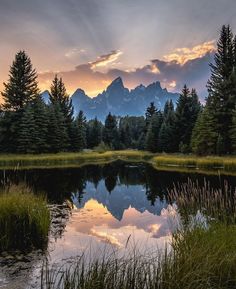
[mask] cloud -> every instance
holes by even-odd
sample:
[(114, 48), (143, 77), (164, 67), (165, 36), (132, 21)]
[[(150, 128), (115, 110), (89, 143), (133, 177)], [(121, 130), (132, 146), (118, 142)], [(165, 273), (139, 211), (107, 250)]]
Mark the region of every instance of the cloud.
[(81, 54), (87, 53), (86, 52), (86, 50), (84, 49), (77, 48), (73, 48), (71, 49), (65, 53), (65, 57), (68, 58), (72, 58)]
[(99, 67), (104, 67), (113, 62), (117, 60), (122, 53), (121, 51), (117, 50), (112, 50), (111, 53), (99, 56), (95, 61), (88, 63), (91, 65), (91, 69), (93, 69), (93, 70)]
[(208, 53), (214, 52), (215, 50), (215, 42), (214, 40), (212, 41), (205, 42), (199, 45), (195, 46), (191, 48), (185, 48), (187, 47), (182, 48), (178, 48), (174, 50), (174, 52), (164, 56), (164, 60), (168, 62), (176, 61), (179, 64), (183, 65), (189, 61), (189, 60), (193, 60), (202, 57)]
[(118, 247), (120, 248), (123, 247), (123, 246), (116, 237), (112, 235), (107, 232), (101, 231), (98, 230), (98, 231), (94, 228), (92, 228), (90, 232), (90, 236), (91, 235), (98, 238), (98, 239), (102, 241)]
[[(206, 86), (207, 81), (210, 75), (209, 63), (213, 61), (213, 43), (210, 41), (196, 46), (192, 48), (179, 48), (177, 51), (179, 56), (175, 58), (169, 55), (169, 60), (152, 59), (147, 65), (129, 70), (115, 68), (111, 68), (111, 64), (115, 63), (122, 53), (120, 50), (114, 50), (107, 54), (99, 56), (96, 60), (76, 66), (74, 70), (57, 72), (63, 79), (70, 94), (72, 93), (78, 88), (83, 89), (90, 96), (95, 96), (106, 88), (112, 80), (119, 76), (123, 78), (125, 86), (131, 89), (140, 84), (147, 85), (156, 81), (160, 81), (163, 88), (167, 88), (169, 91), (176, 92), (180, 92), (184, 84), (197, 89), (202, 100), (206, 97), (207, 93)], [(54, 72), (39, 73), (39, 81), (41, 89), (46, 89), (50, 87), (49, 83), (54, 76)], [(106, 67), (106, 71), (100, 69)]]

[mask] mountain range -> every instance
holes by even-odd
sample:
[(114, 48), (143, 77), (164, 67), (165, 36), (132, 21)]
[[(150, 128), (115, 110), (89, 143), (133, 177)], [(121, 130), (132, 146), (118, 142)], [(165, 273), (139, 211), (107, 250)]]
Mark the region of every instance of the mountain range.
[(145, 188), (141, 185), (133, 185), (129, 186), (118, 184), (114, 191), (110, 193), (107, 190), (104, 180), (101, 180), (96, 188), (93, 183), (89, 182), (86, 183), (86, 188), (83, 190), (86, 192), (83, 196), (82, 200), (79, 202), (76, 196), (76, 194), (72, 197), (73, 201), (77, 208), (83, 208), (88, 201), (92, 199), (103, 205), (111, 214), (115, 218), (120, 221), (122, 220), (125, 211), (129, 208), (135, 208), (138, 212), (143, 213), (145, 210), (154, 215), (160, 215), (162, 209), (167, 207), (168, 203), (157, 198), (154, 207), (147, 198)]
[[(77, 89), (72, 95), (71, 97), (74, 108), (75, 116), (81, 109), (85, 114), (88, 120), (96, 117), (100, 120), (104, 121), (106, 115), (110, 112), (118, 116), (123, 116), (127, 115), (138, 116), (143, 115), (146, 109), (150, 102), (154, 102), (158, 109), (163, 109), (164, 105), (166, 101), (171, 99), (175, 105), (180, 94), (168, 92), (166, 88), (162, 88), (159, 81), (153, 83), (147, 86), (142, 85), (142, 84), (131, 90), (125, 88), (121, 77), (118, 77), (101, 93), (96, 96), (97, 97), (92, 98), (86, 95), (85, 91), (81, 89)], [(47, 104), (49, 101), (49, 95), (47, 90), (42, 95), (43, 99)]]

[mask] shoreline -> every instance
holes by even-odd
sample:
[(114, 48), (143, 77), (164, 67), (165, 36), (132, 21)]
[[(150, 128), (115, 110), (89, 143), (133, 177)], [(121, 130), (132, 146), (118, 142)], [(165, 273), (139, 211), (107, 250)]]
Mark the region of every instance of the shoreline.
[(152, 165), (155, 169), (160, 170), (195, 173), (220, 174), (225, 174), (236, 175), (236, 156), (211, 156), (201, 157), (193, 155), (167, 154), (157, 154), (144, 151), (128, 150), (121, 151), (108, 151), (104, 152), (88, 151), (73, 153), (44, 154), (40, 155), (0, 154), (0, 170), (7, 170), (36, 169), (70, 168), (74, 168), (88, 165), (105, 164), (119, 160), (129, 162), (143, 163)]

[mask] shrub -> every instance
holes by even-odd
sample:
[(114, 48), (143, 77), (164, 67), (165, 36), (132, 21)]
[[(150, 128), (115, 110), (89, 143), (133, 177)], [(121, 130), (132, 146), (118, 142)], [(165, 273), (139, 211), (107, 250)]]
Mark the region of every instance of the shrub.
[(32, 247), (43, 248), (47, 241), (48, 231), (50, 223), (50, 216), (46, 201), (42, 196), (36, 196), (27, 188), (23, 186), (13, 186), (6, 190), (0, 193), (0, 251), (7, 250), (13, 250), (17, 249), (24, 250)]

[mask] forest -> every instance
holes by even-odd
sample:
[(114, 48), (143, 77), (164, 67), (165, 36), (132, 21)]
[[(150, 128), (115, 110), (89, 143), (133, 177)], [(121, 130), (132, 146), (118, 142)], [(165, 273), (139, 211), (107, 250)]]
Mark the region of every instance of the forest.
[(47, 105), (41, 96), (37, 80), (37, 73), (25, 51), (19, 51), (16, 55), (9, 72), (9, 79), (4, 85), (4, 89), (2, 93), (3, 100), (0, 117), (0, 152), (5, 153), (31, 153), (38, 154), (43, 153), (74, 152), (86, 149), (102, 148), (104, 150), (136, 149), (154, 152), (177, 153), (193, 153), (199, 155), (228, 155), (236, 153), (236, 39), (230, 26), (222, 26), (214, 58), (214, 63), (210, 63), (211, 75), (207, 83), (208, 95), (204, 104), (200, 103), (196, 89), (189, 89), (185, 84), (180, 95), (175, 108), (171, 100), (166, 102), (163, 112), (152, 102), (142, 116), (128, 116), (122, 117), (113, 115), (109, 113), (106, 117), (105, 123), (100, 122), (97, 118), (87, 121), (84, 112), (80, 110), (78, 117), (74, 115), (73, 106), (62, 78), (55, 75), (50, 88), (50, 101)]

